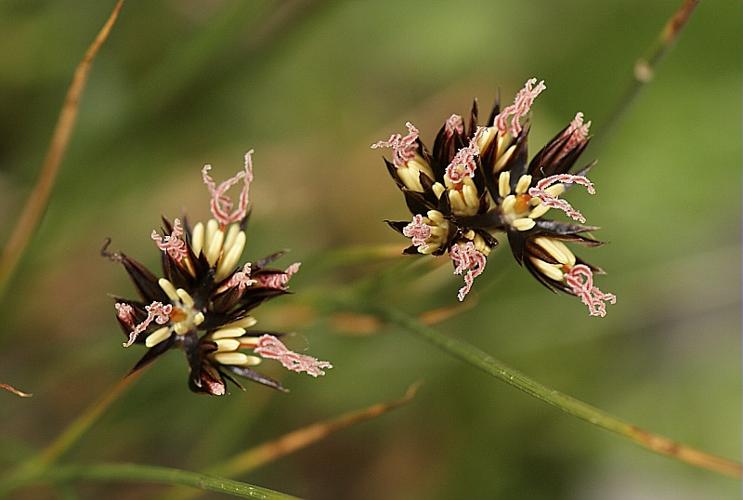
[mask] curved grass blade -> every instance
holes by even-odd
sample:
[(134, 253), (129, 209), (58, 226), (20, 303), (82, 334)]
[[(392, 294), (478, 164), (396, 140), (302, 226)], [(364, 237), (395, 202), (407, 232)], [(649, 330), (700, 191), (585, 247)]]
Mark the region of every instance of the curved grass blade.
[[(414, 397), (421, 384), (417, 383), (409, 387), (403, 397), (389, 402), (379, 403), (363, 409), (348, 412), (331, 419), (315, 423), (288, 433), (280, 437), (249, 449), (236, 455), (222, 463), (208, 469), (207, 472), (229, 477), (243, 475), (271, 462), (318, 442), (335, 433), (357, 424), (371, 420), (400, 407), (410, 402)], [(182, 491), (178, 489), (162, 497), (171, 500), (183, 500), (194, 497), (197, 492), (193, 491)]]
[(420, 384), (415, 384), (408, 388), (403, 397), (389, 402), (379, 403), (363, 409), (348, 412), (334, 418), (309, 425), (291, 432), (277, 439), (264, 443), (239, 454), (210, 470), (228, 476), (234, 476), (244, 474), (275, 460), (320, 441), (330, 435), (362, 422), (371, 420), (408, 403), (414, 398)]
[(451, 355), (524, 392), (571, 415), (601, 428), (615, 433), (655, 453), (661, 454), (696, 467), (739, 479), (743, 476), (743, 470), (740, 463), (696, 449), (663, 436), (651, 433), (588, 404), (546, 386), (513, 369), (479, 349), (467, 343), (445, 335), (403, 312), (391, 307), (378, 305), (371, 307), (384, 320), (431, 343)]
[(77, 480), (110, 482), (114, 481), (158, 483), (162, 484), (187, 486), (201, 490), (215, 492), (242, 498), (266, 500), (289, 500), (295, 497), (257, 486), (212, 475), (171, 468), (145, 465), (109, 463), (105, 464), (60, 466), (46, 469), (37, 473), (10, 479), (0, 483), (0, 496), (7, 493), (32, 484), (76, 481)]
[(602, 121), (603, 126), (598, 132), (597, 137), (593, 142), (594, 149), (609, 137), (621, 119), (639, 94), (643, 87), (653, 79), (658, 64), (673, 46), (681, 32), (688, 22), (690, 17), (701, 0), (683, 0), (682, 4), (666, 22), (658, 36), (644, 54), (635, 63), (632, 80), (606, 119)]
[(1, 383), (0, 384), (0, 389), (1, 389), (14, 394), (20, 397), (26, 398), (31, 397), (34, 395), (30, 393), (27, 393), (16, 388), (9, 384)]
[(85, 88), (93, 61), (101, 47), (107, 39), (123, 6), (124, 0), (118, 0), (109, 17), (89, 47), (75, 70), (73, 78), (66, 95), (37, 182), (30, 194), (20, 216), (0, 257), (0, 298), (3, 293), (46, 208), (71, 136), (77, 117), (81, 96)]

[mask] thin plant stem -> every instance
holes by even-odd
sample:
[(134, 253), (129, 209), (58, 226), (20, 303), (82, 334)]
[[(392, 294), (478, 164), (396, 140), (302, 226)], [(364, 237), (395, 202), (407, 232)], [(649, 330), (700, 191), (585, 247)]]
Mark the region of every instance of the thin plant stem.
[(635, 62), (632, 80), (613, 109), (609, 113), (607, 119), (603, 121), (603, 127), (599, 130), (593, 143), (595, 148), (609, 137), (646, 84), (653, 79), (657, 67), (660, 62), (673, 46), (698, 4), (701, 0), (683, 0), (682, 4), (667, 21), (659, 34), (644, 54)]
[(32, 397), (32, 394), (20, 390), (9, 384), (5, 383), (0, 383), (0, 389), (4, 390), (11, 393), (24, 398)]
[(289, 495), (264, 488), (212, 475), (197, 473), (178, 469), (146, 465), (110, 463), (112, 464), (80, 465), (73, 465), (52, 467), (24, 477), (10, 479), (0, 483), (0, 495), (7, 493), (25, 486), (40, 483), (68, 482), (72, 480), (144, 482), (188, 486), (193, 488), (230, 495), (237, 497), (266, 500), (287, 500), (297, 498)]
[[(366, 408), (348, 412), (333, 418), (315, 423), (290, 432), (278, 438), (253, 447), (230, 458), (221, 463), (209, 468), (206, 472), (227, 477), (233, 477), (246, 474), (266, 464), (274, 461), (320, 441), (333, 434), (355, 425), (377, 418), (410, 402), (415, 396), (421, 384), (420, 382), (410, 386), (401, 398), (387, 402), (375, 404)], [(177, 489), (164, 495), (163, 499), (174, 500), (185, 500), (196, 496), (198, 492)]]
[(124, 0), (118, 0), (109, 17), (91, 44), (76, 68), (62, 107), (36, 184), (30, 194), (18, 220), (0, 257), (0, 296), (1, 298), (14, 271), (18, 264), (22, 255), (38, 225), (40, 219), (46, 208), (71, 136), (77, 118), (81, 96), (85, 88), (93, 61), (101, 47), (107, 39), (123, 6)]
[(393, 307), (378, 305), (371, 307), (382, 319), (436, 346), (451, 355), (526, 393), (571, 415), (601, 428), (615, 433), (651, 451), (694, 466), (724, 475), (740, 479), (742, 475), (741, 464), (691, 447), (657, 434), (653, 434), (590, 405), (537, 382), (466, 342), (449, 337), (422, 323), (417, 319)]
[(331, 419), (315, 423), (291, 432), (277, 439), (259, 445), (243, 452), (209, 470), (230, 477), (247, 473), (276, 460), (324, 439), (330, 435), (360, 423), (371, 420), (408, 403), (414, 398), (420, 384), (415, 384), (406, 391), (403, 397), (393, 401), (382, 403), (378, 403), (363, 409), (351, 411)]

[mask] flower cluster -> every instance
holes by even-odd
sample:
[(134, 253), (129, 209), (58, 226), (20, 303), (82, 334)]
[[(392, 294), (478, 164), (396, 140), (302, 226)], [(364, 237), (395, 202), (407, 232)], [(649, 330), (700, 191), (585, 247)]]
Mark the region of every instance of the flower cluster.
[[(225, 395), (227, 380), (242, 388), (237, 376), (284, 391), (280, 383), (252, 369), (266, 359), (277, 360), (290, 371), (305, 372), (314, 377), (324, 375), (324, 370), (332, 367), (330, 363), (290, 351), (279, 339), (280, 333), (253, 329), (257, 322), (250, 312), (263, 302), (288, 293), (289, 278), (299, 270), (300, 263), (291, 264), (286, 270), (272, 268), (270, 264), (284, 254), (279, 252), (258, 261), (238, 266), (246, 241), (245, 230), (249, 213), (249, 189), (252, 178), (252, 150), (246, 154), (244, 169), (233, 177), (217, 185), (209, 175), (210, 165), (203, 166), (202, 177), (211, 194), (211, 211), (214, 218), (191, 226), (185, 219), (163, 220), (162, 235), (154, 230), (151, 237), (162, 253), (162, 277), (158, 277), (134, 259), (120, 252), (110, 253), (104, 247), (103, 254), (122, 264), (130, 276), (139, 294), (139, 299), (115, 298), (116, 317), (127, 338), (124, 347), (142, 343), (148, 350), (131, 371), (140, 369), (170, 349), (179, 348), (185, 351), (190, 371), (189, 386), (192, 391), (214, 395)], [(236, 208), (226, 191), (241, 181), (242, 187)]]
[[(584, 123), (582, 113), (577, 113), (573, 120), (528, 162), (527, 141), (529, 131), (528, 114), (535, 99), (547, 87), (531, 78), (518, 93), (513, 103), (501, 110), (497, 101), (484, 126), (478, 126), (478, 108), (475, 100), (467, 127), (460, 115), (451, 115), (438, 132), (431, 151), (424, 145), (415, 126), (407, 122), (408, 135), (394, 134), (388, 140), (375, 143), (371, 148), (392, 148), (392, 161), (385, 160), (388, 171), (402, 192), (413, 217), (411, 221), (387, 221), (392, 228), (411, 240), (411, 244), (403, 253), (441, 255), (448, 252), (457, 275), (463, 275), (465, 283), (457, 297), (462, 301), (472, 287), (474, 279), (484, 271), (488, 255), (498, 243), (497, 235), (505, 233), (515, 259), (546, 287), (576, 296), (588, 307), (591, 315), (602, 316), (606, 315), (606, 303), (615, 303), (617, 297), (600, 291), (593, 283), (594, 274), (603, 271), (577, 258), (564, 242), (593, 246), (601, 245), (589, 234), (597, 227), (585, 225), (584, 216), (560, 196), (572, 185), (582, 185), (592, 194), (596, 191), (586, 176), (593, 163), (571, 174), (571, 170), (588, 143), (590, 122)], [(550, 220), (544, 217), (552, 209), (560, 210), (578, 223)]]

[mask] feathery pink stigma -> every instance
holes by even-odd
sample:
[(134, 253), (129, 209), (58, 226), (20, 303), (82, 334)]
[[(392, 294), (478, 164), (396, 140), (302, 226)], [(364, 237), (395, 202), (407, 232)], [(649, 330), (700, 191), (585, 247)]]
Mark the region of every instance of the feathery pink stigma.
[(547, 188), (556, 183), (573, 184), (578, 184), (586, 187), (589, 194), (595, 194), (595, 189), (592, 182), (584, 176), (573, 175), (569, 174), (560, 174), (547, 177), (537, 182), (536, 186), (529, 189), (528, 194), (533, 197), (540, 199), (542, 203), (551, 208), (555, 208), (565, 212), (569, 217), (582, 223), (585, 223), (585, 218), (580, 211), (575, 209), (565, 200), (556, 198), (545, 191)]
[(246, 263), (242, 269), (234, 273), (226, 285), (231, 288), (236, 286), (241, 293), (245, 288), (258, 282), (250, 277), (251, 271), (251, 263)]
[(578, 112), (565, 131), (562, 136), (563, 139), (567, 138), (566, 144), (562, 147), (554, 161), (556, 162), (560, 160), (576, 148), (586, 142), (591, 124), (591, 121), (584, 123), (583, 120), (583, 112)]
[(298, 373), (305, 372), (314, 377), (317, 377), (325, 374), (324, 369), (328, 369), (332, 368), (332, 364), (326, 361), (322, 361), (310, 356), (296, 353), (290, 350), (276, 337), (269, 335), (263, 335), (258, 340), (257, 346), (253, 351), (264, 358), (277, 360), (287, 369)]
[(403, 235), (411, 239), (413, 245), (424, 251), (427, 249), (428, 245), (426, 245), (425, 240), (431, 236), (431, 227), (423, 222), (423, 218), (420, 214), (416, 214), (408, 225), (403, 228)]
[(115, 303), (115, 307), (117, 316), (124, 324), (131, 328), (135, 327), (134, 326), (134, 319), (135, 321), (134, 312), (132, 306), (126, 303)]
[(570, 286), (573, 293), (588, 307), (590, 316), (604, 317), (606, 314), (606, 302), (612, 304), (616, 304), (616, 295), (602, 292), (593, 284), (593, 274), (590, 268), (583, 264), (576, 264), (565, 276), (566, 285)]
[(186, 243), (181, 237), (183, 236), (183, 230), (180, 220), (176, 218), (174, 221), (172, 230), (170, 234), (164, 237), (158, 234), (156, 230), (153, 230), (151, 237), (160, 250), (167, 252), (169, 256), (178, 262), (181, 262), (188, 254)]
[(480, 275), (484, 270), (486, 263), (486, 256), (475, 248), (473, 242), (468, 242), (464, 244), (459, 243), (452, 246), (449, 251), (450, 257), (455, 266), (454, 275), (461, 275), (466, 272), (464, 275), (465, 286), (458, 291), (458, 300), (463, 301), (465, 297), (470, 291), (473, 285), (474, 279)]
[(409, 132), (405, 137), (400, 134), (392, 134), (387, 141), (379, 141), (371, 146), (372, 149), (383, 148), (393, 148), (393, 164), (399, 168), (404, 166), (407, 162), (415, 157), (418, 149), (417, 141), (419, 136), (419, 130), (411, 123), (406, 121), (406, 126)]
[(480, 153), (477, 141), (484, 129), (481, 126), (477, 131), (474, 137), (470, 140), (469, 145), (458, 150), (451, 162), (447, 167), (444, 174), (455, 184), (461, 183), (467, 177), (474, 177), (477, 166), (476, 159)]
[(226, 393), (226, 389), (225, 384), (218, 380), (214, 378), (206, 372), (202, 372), (201, 383), (206, 385), (209, 393), (213, 395), (220, 396), (224, 395)]
[[(202, 178), (208, 189), (212, 197), (210, 204), (211, 211), (215, 219), (223, 226), (229, 225), (234, 222), (240, 222), (246, 217), (248, 208), (250, 184), (253, 180), (252, 154), (255, 151), (251, 150), (245, 154), (244, 161), (244, 170), (239, 172), (234, 176), (217, 185), (208, 173), (212, 167), (208, 164), (202, 168)], [(226, 194), (229, 189), (241, 180), (243, 181), (243, 186), (240, 193), (238, 201), (238, 207), (232, 212), (233, 202)]]
[(284, 290), (288, 288), (288, 283), (291, 277), (298, 272), (298, 271), (302, 263), (296, 262), (291, 265), (282, 273), (277, 273), (266, 275), (257, 276), (257, 280), (260, 285), (264, 287)]
[(571, 137), (565, 147), (567, 149), (571, 149), (583, 142), (587, 139), (589, 131), (591, 125), (591, 121), (584, 123), (583, 118), (583, 112), (577, 112), (574, 119), (573, 119), (564, 133), (562, 137)]
[[(153, 301), (151, 304), (145, 307), (148, 314), (144, 321), (134, 326), (132, 331), (130, 332), (128, 341), (123, 344), (124, 347), (129, 347), (135, 342), (139, 334), (146, 330), (154, 320), (157, 324), (163, 325), (169, 322), (173, 307), (171, 304), (164, 305), (158, 301)], [(117, 306), (117, 312), (121, 309)]]
[(455, 133), (462, 134), (464, 130), (464, 126), (462, 117), (456, 114), (452, 114), (446, 121), (445, 126), (445, 133), (448, 138), (452, 137)]
[[(515, 137), (522, 131), (522, 126), (519, 120), (528, 113), (535, 99), (540, 93), (547, 88), (542, 80), (534, 87), (537, 81), (537, 78), (531, 78), (526, 82), (524, 87), (517, 93), (513, 104), (506, 107), (501, 112), (495, 119), (495, 125), (501, 134), (505, 134), (506, 132), (510, 132), (511, 136)], [(510, 115), (510, 126), (506, 123)]]

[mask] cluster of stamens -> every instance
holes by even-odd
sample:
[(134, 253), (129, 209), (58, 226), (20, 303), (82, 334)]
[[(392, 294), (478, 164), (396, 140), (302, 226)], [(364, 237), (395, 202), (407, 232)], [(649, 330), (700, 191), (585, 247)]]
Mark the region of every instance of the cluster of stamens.
[[(573, 242), (585, 237), (576, 234), (591, 231), (590, 227), (540, 220), (551, 209), (560, 210), (573, 220), (585, 223), (583, 215), (560, 196), (572, 185), (583, 185), (591, 195), (595, 193), (593, 185), (584, 175), (588, 167), (576, 175), (568, 173), (588, 142), (591, 122), (584, 122), (582, 113), (578, 113), (564, 130), (555, 136), (529, 164), (526, 159), (526, 118), (534, 101), (546, 88), (544, 82), (532, 77), (516, 95), (513, 103), (499, 111), (496, 106), (486, 127), (477, 126), (477, 106), (473, 105), (472, 120), (466, 136), (462, 115), (450, 115), (436, 138), (431, 154), (420, 141), (418, 128), (407, 122), (408, 135), (393, 134), (390, 139), (373, 144), (372, 148), (388, 147), (392, 149), (392, 163), (387, 162), (388, 170), (404, 192), (413, 216), (412, 221), (389, 222), (392, 227), (411, 240), (412, 245), (405, 253), (440, 254), (447, 250), (454, 266), (454, 274), (464, 275), (465, 285), (458, 293), (460, 301), (471, 290), (473, 280), (483, 272), (488, 254), (497, 243), (496, 234), (503, 232), (509, 234), (509, 243), (522, 247), (535, 238), (557, 256), (546, 261), (527, 255), (531, 270), (541, 273), (540, 281), (547, 286), (574, 294), (589, 306), (592, 316), (612, 296), (593, 289), (591, 277), (591, 287), (578, 289), (573, 274), (582, 277), (585, 270), (575, 263), (575, 255), (557, 238), (548, 238), (551, 232)], [(519, 262), (524, 262), (521, 249), (513, 252)], [(589, 244), (600, 244), (588, 236)]]
[(563, 243), (557, 239), (546, 237), (536, 237), (533, 241), (541, 251), (538, 256), (533, 254), (529, 257), (532, 264), (546, 277), (556, 282), (565, 283), (576, 296), (588, 307), (590, 316), (606, 316), (606, 302), (616, 304), (616, 298), (615, 294), (604, 293), (593, 284), (593, 272), (587, 265), (576, 263), (576, 258), (572, 251)]
[[(238, 267), (246, 242), (246, 235), (243, 229), (249, 206), (249, 189), (253, 176), (250, 150), (245, 156), (244, 169), (232, 177), (218, 184), (209, 176), (210, 165), (203, 166), (202, 177), (212, 196), (210, 205), (213, 218), (204, 223), (199, 222), (187, 230), (179, 218), (171, 224), (165, 219), (165, 235), (153, 230), (151, 236), (157, 247), (165, 253), (163, 266), (166, 277), (158, 279), (134, 261), (120, 254), (108, 254), (113, 260), (124, 262), (143, 296), (152, 301), (147, 305), (133, 301), (115, 303), (116, 313), (129, 338), (123, 345), (128, 348), (146, 334), (143, 344), (148, 348), (166, 345), (155, 352), (154, 357), (175, 345), (187, 349), (192, 378), (191, 389), (216, 395), (225, 394), (223, 369), (228, 368), (238, 375), (281, 389), (281, 385), (247, 368), (260, 364), (263, 359), (276, 359), (292, 371), (305, 371), (313, 376), (324, 375), (323, 369), (331, 368), (330, 363), (291, 351), (273, 335), (252, 333), (249, 329), (258, 322), (247, 312), (265, 299), (286, 293), (290, 278), (300, 269), (300, 263), (294, 263), (284, 271), (268, 269), (264, 266), (279, 254), (261, 260), (257, 271), (250, 262)], [(226, 191), (242, 181), (242, 187), (236, 204), (232, 202)], [(251, 355), (241, 349), (253, 350)]]
[(429, 210), (426, 217), (419, 214), (415, 215), (410, 223), (403, 230), (403, 234), (407, 237), (411, 238), (412, 244), (417, 247), (418, 252), (425, 254), (430, 254), (435, 252), (447, 242), (450, 230), (450, 224), (446, 219), (442, 213), (436, 210)]

